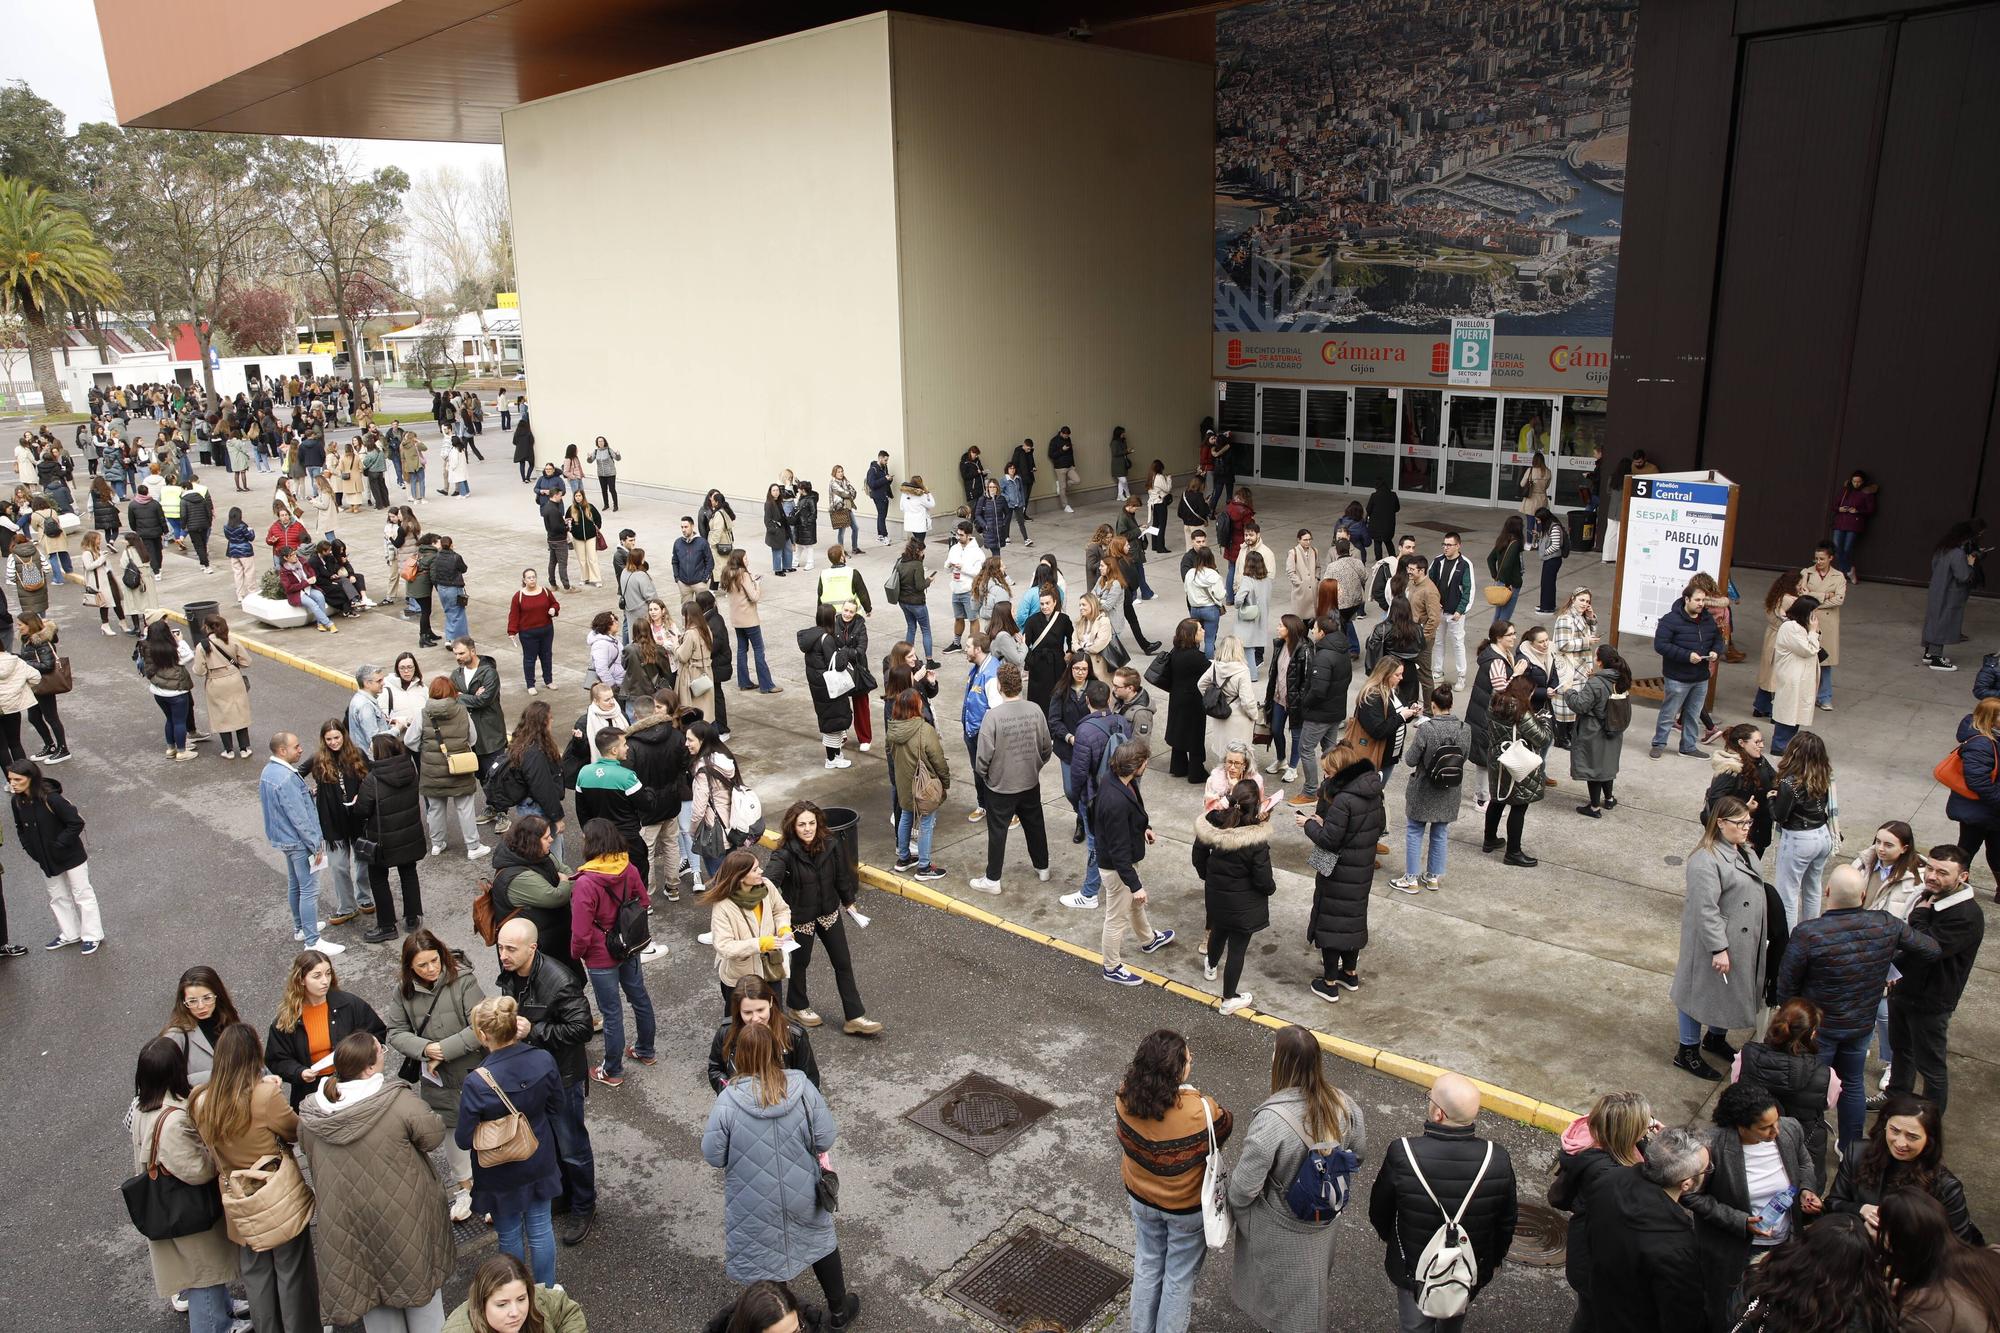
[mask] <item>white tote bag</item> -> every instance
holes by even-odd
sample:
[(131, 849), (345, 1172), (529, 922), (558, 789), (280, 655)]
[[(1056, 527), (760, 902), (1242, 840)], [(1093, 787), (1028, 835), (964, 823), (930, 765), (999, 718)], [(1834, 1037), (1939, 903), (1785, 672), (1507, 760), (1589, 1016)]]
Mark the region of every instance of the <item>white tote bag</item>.
[[(1209, 1249), (1222, 1249), (1227, 1245), (1231, 1230), (1231, 1217), (1226, 1195), (1227, 1173), (1222, 1163), (1216, 1138), (1212, 1112), (1208, 1099), (1197, 1093), (1204, 1112), (1208, 1142), (1208, 1153), (1205, 1163), (1201, 1191), (1201, 1208), (1206, 1244)], [(1192, 1091), (1191, 1085), (1181, 1085)]]
[(1515, 784), (1526, 780), (1541, 769), (1544, 761), (1540, 753), (1520, 740), (1518, 728), (1514, 728), (1514, 736), (1501, 747), (1498, 756), (1499, 765)]

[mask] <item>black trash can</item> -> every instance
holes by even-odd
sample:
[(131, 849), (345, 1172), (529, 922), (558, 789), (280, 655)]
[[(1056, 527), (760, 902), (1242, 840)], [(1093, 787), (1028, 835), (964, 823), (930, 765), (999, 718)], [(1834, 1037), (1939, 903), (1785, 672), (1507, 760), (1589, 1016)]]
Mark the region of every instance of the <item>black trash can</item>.
[(208, 616), (219, 614), (221, 605), (213, 600), (192, 602), (184, 605), (183, 612), (187, 621), (186, 637), (195, 649), (199, 650), (206, 643), (206, 636), (202, 626)]
[(844, 807), (823, 807), (821, 813), (827, 836), (835, 842), (848, 867), (855, 870), (859, 864), (859, 830), (861, 818), (857, 811)]
[(1596, 539), (1595, 520), (1590, 510), (1568, 511), (1566, 522), (1570, 537), (1571, 550), (1582, 552), (1590, 551), (1594, 549)]

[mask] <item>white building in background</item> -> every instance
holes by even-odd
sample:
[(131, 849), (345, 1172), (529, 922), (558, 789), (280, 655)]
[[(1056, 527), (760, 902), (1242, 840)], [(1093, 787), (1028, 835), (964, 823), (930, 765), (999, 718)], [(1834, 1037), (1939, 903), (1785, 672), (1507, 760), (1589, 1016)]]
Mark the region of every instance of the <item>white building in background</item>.
[[(112, 366), (147, 366), (156, 370), (172, 362), (172, 348), (141, 320), (115, 315), (100, 316), (105, 346), (101, 352), (87, 331), (68, 327), (57, 329), (52, 353), (57, 379), (66, 383), (72, 370), (86, 371)], [(23, 408), (40, 406), (40, 392), (34, 385), (28, 350), (17, 322), (0, 329), (0, 399)]]
[(479, 312), (464, 312), (449, 320), (430, 320), (380, 336), (379, 342), (393, 353), (394, 363), (409, 373), (415, 373), (414, 361), (419, 342), (441, 327), (449, 340), (449, 357), (468, 373), (519, 369), (523, 360), (520, 309), (495, 307)]
[[(80, 411), (92, 388), (176, 383), (192, 387), (204, 383), (199, 360), (161, 360), (145, 362), (122, 362), (109, 366), (74, 366), (59, 373), (71, 409)], [(295, 375), (304, 378), (335, 375), (334, 356), (324, 353), (213, 358), (215, 390), (222, 396), (231, 397), (265, 381)]]

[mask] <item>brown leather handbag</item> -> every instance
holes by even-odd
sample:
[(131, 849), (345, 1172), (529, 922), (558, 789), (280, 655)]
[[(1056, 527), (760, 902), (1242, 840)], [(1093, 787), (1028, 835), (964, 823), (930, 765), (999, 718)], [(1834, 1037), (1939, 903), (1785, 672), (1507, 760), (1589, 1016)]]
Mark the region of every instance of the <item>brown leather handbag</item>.
[(524, 1160), (534, 1155), (540, 1146), (526, 1116), (518, 1111), (487, 1069), (483, 1068), (476, 1070), (499, 1097), (509, 1113), (500, 1118), (480, 1122), (474, 1132), (472, 1146), (480, 1165), (489, 1167)]

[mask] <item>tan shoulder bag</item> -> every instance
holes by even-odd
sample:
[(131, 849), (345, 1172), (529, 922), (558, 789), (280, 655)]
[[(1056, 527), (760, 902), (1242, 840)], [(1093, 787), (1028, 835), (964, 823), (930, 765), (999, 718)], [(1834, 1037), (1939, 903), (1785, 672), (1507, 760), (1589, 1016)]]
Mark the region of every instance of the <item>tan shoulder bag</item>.
[(476, 1071), (500, 1098), (509, 1114), (493, 1120), (483, 1121), (475, 1128), (472, 1145), (480, 1165), (490, 1167), (527, 1159), (538, 1151), (539, 1142), (526, 1116), (519, 1112), (488, 1070), (482, 1067)]

